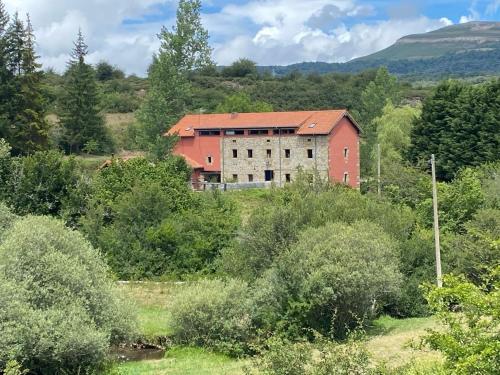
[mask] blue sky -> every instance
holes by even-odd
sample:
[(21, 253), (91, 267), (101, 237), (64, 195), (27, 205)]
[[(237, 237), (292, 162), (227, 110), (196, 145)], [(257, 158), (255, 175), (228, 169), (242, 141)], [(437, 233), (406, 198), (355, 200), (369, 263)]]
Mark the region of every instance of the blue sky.
[[(449, 0), (394, 1), (390, 0), (367, 1), (363, 0), (203, 0), (203, 22), (210, 34), (210, 42), (214, 50), (214, 60), (220, 64), (228, 64), (241, 57), (251, 58), (261, 64), (281, 65), (305, 61), (341, 62), (372, 53), (389, 46), (402, 36), (429, 31), (449, 25), (476, 20), (498, 21), (500, 17), (500, 0), (479, 0), (475, 1)], [(95, 62), (104, 59), (123, 68), (129, 73), (144, 75), (158, 44), (156, 36), (162, 26), (171, 27), (175, 19), (177, 0), (3, 0), (9, 11), (29, 12), (35, 27), (38, 44), (38, 51), (45, 67), (52, 67), (58, 70), (64, 69), (74, 37), (79, 26), (84, 31), (90, 48), (90, 61)]]

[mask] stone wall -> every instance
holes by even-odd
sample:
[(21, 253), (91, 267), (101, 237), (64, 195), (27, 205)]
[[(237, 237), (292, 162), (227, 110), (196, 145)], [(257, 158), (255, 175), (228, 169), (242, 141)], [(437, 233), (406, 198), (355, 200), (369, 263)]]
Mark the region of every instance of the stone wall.
[[(238, 182), (249, 182), (249, 175), (253, 175), (253, 182), (260, 182), (265, 181), (265, 170), (274, 170), (274, 181), (279, 185), (285, 184), (288, 173), (293, 181), (300, 166), (306, 171), (316, 169), (323, 178), (327, 178), (329, 161), (328, 140), (328, 136), (310, 136), (282, 135), (281, 137), (277, 136), (226, 136), (221, 140), (222, 173), (226, 182), (234, 180), (233, 176), (237, 176)], [(252, 150), (253, 158), (248, 158), (248, 150)], [(308, 150), (312, 150), (312, 158), (308, 158)], [(286, 150), (290, 150), (290, 157), (286, 158)], [(237, 157), (233, 157), (233, 150), (237, 150)], [(266, 150), (272, 150), (269, 158)]]

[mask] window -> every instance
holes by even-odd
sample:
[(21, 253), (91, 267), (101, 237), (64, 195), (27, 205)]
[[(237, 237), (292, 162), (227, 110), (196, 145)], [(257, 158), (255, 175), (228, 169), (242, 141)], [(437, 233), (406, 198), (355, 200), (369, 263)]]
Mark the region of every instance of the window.
[(253, 182), (253, 174), (249, 174), (248, 176), (248, 180), (249, 182)]
[(291, 182), (291, 175), (289, 174), (285, 174), (285, 179), (287, 183), (290, 182)]
[(249, 134), (252, 135), (268, 135), (268, 130), (266, 129), (251, 129), (253, 130), (249, 130)]
[(211, 164), (213, 163), (212, 156), (208, 156), (207, 158), (207, 162), (209, 165), (213, 165)]
[(244, 135), (244, 130), (226, 130), (224, 134), (227, 135), (231, 136), (234, 135)]
[(233, 174), (232, 177), (232, 179), (234, 182), (238, 182), (238, 175), (237, 174)]
[(295, 134), (295, 129), (274, 129), (273, 132), (274, 135), (279, 135), (279, 134), (283, 135), (288, 134)]
[(238, 156), (238, 151), (237, 149), (233, 149), (232, 152), (232, 154), (233, 158), (237, 158)]
[(203, 131), (199, 131), (199, 135), (202, 136), (216, 136), (220, 135), (220, 131), (204, 130)]
[(349, 176), (347, 172), (344, 173), (343, 182), (344, 184), (348, 184), (349, 182)]
[(273, 181), (274, 179), (274, 171), (272, 170), (266, 170), (264, 171), (265, 175), (265, 181), (268, 182)]
[(285, 149), (285, 158), (290, 158), (291, 153), (290, 150), (291, 149)]
[(271, 149), (267, 149), (266, 152), (267, 158), (271, 158), (272, 156), (272, 151)]
[(248, 149), (247, 151), (248, 155), (248, 158), (253, 158), (253, 151), (252, 149)]
[(349, 151), (347, 147), (345, 148), (344, 149), (344, 158), (348, 158)]
[(311, 149), (307, 149), (307, 157), (310, 159), (314, 158), (313, 157), (313, 150)]

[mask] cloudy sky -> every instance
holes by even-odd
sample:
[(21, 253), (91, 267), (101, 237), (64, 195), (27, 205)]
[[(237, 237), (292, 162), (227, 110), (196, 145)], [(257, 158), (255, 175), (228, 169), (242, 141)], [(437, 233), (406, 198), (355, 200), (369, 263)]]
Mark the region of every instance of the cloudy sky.
[[(498, 20), (500, 16), (500, 0), (429, 0), (409, 1), (377, 0), (373, 1), (359, 0), (203, 0), (203, 21), (210, 34), (210, 41), (214, 49), (214, 60), (221, 65), (229, 64), (240, 57), (247, 57), (263, 65), (282, 65), (305, 61), (342, 62), (371, 53), (389, 46), (404, 35), (429, 31), (448, 25), (475, 20)], [(79, 26), (84, 31), (90, 51), (89, 61), (94, 63), (100, 60), (106, 60), (124, 69), (127, 73), (144, 74), (159, 43), (156, 36), (162, 25), (171, 27), (174, 21), (177, 0), (3, 0), (9, 12), (18, 11), (23, 17), (29, 11), (35, 29), (38, 52), (45, 68), (63, 69)]]

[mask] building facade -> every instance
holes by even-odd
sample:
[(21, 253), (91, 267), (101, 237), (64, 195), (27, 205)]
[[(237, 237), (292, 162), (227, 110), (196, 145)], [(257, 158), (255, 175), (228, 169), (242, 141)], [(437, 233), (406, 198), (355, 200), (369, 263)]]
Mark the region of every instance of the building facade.
[(359, 147), (360, 128), (346, 110), (288, 112), (194, 115), (187, 115), (166, 134), (180, 136), (173, 153), (183, 156), (194, 169), (193, 179), (214, 182), (257, 182), (274, 181), (279, 187), (293, 180), (300, 169), (306, 171), (314, 171), (333, 182), (344, 183), (358, 189), (360, 180)]

